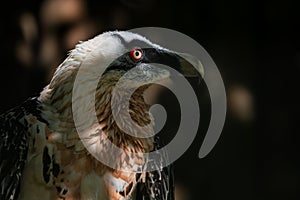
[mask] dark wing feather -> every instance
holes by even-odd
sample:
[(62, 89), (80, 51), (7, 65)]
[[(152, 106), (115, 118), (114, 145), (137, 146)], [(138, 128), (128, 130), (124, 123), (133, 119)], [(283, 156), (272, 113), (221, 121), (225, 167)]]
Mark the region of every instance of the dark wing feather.
[(27, 156), (28, 148), (28, 136), (29, 138), (28, 124), (25, 118), (24, 119), (25, 115), (29, 114), (30, 110), (35, 110), (37, 105), (37, 99), (30, 99), (20, 106), (13, 109), (1, 115), (0, 116), (0, 200), (16, 200), (18, 197), (20, 186), (20, 181), (26, 160)]
[[(136, 200), (173, 200), (175, 199), (174, 195), (174, 175), (173, 166), (172, 164), (168, 166), (164, 167), (163, 168), (165, 162), (167, 158), (167, 154), (161, 155), (157, 153), (157, 155), (154, 155), (154, 158), (149, 158), (150, 166), (150, 168), (157, 169), (161, 169), (159, 170), (155, 170), (148, 172), (146, 172), (146, 178), (145, 182), (139, 182), (137, 186), (136, 195)], [(159, 149), (158, 138), (159, 137), (156, 137), (155, 142), (155, 150)]]

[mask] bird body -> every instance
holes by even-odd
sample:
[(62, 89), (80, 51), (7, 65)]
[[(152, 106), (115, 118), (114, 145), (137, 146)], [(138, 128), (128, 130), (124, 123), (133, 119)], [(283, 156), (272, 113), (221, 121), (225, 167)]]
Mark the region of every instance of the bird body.
[[(158, 63), (157, 56), (161, 56), (162, 64), (170, 63), (176, 65), (176, 58), (167, 50), (152, 43), (140, 35), (127, 32), (114, 32), (104, 33), (90, 40), (78, 44), (56, 71), (50, 83), (44, 88), (39, 97), (31, 98), (19, 106), (5, 113), (0, 116), (0, 163), (0, 199), (7, 200), (55, 200), (59, 199), (70, 200), (116, 200), (147, 199), (168, 200), (174, 199), (173, 173), (171, 167), (165, 167), (160, 163), (152, 161), (154, 165), (159, 166), (158, 170), (138, 172), (129, 169), (136, 169), (143, 166), (149, 161), (147, 157), (140, 156), (132, 157), (130, 153), (144, 153), (154, 151), (159, 148), (158, 138), (154, 137), (136, 137), (129, 135), (116, 124), (111, 108), (112, 92), (118, 81), (128, 70), (136, 67), (141, 71), (130, 80), (132, 84), (124, 85), (123, 91), (129, 91), (136, 81), (146, 83), (134, 92), (130, 99), (129, 112), (132, 118), (139, 126), (143, 127), (150, 124), (143, 132), (144, 135), (152, 136), (154, 132), (152, 116), (148, 111), (150, 107), (145, 101), (143, 94), (152, 81), (166, 78), (170, 75), (164, 70), (155, 69), (149, 65), (152, 61)], [(94, 80), (98, 80), (95, 96), (95, 111), (99, 124), (88, 124), (91, 128), (88, 135), (85, 139), (88, 146), (84, 145), (78, 133), (74, 122), (72, 106), (80, 99), (92, 92), (90, 84)], [(80, 67), (85, 66), (87, 79), (80, 83), (84, 88), (78, 97), (72, 98), (73, 85)], [(114, 169), (100, 162), (92, 155), (91, 151), (121, 164), (119, 169)], [(114, 155), (107, 150), (106, 137), (115, 145), (122, 149), (124, 153), (120, 155)], [(122, 104), (117, 104), (118, 116), (128, 111)], [(148, 47), (138, 52), (128, 53), (131, 48), (135, 49), (141, 44)], [(87, 105), (78, 104), (76, 108), (80, 114), (88, 109)], [(129, 93), (115, 94), (122, 100)], [(126, 125), (128, 119), (120, 118), (121, 122)], [(99, 80), (99, 68), (104, 71)], [(143, 53), (142, 57), (137, 53)], [(129, 125), (127, 131), (131, 130)]]

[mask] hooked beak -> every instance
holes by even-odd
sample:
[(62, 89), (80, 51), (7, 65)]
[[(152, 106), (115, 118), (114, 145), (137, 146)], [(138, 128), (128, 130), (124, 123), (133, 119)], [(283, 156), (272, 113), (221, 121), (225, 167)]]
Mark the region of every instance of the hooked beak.
[(181, 68), (181, 71), (184, 76), (188, 78), (191, 77), (191, 78), (196, 77), (198, 77), (198, 79), (200, 74), (200, 79), (204, 77), (204, 69), (202, 63), (195, 57), (189, 54), (181, 53), (177, 53)]
[(173, 68), (179, 72), (184, 76), (188, 78), (193, 78), (193, 77), (202, 79), (204, 76), (204, 70), (203, 66), (199, 60), (195, 57), (189, 54), (176, 52), (167, 50), (159, 50), (150, 48), (148, 49), (144, 49), (146, 57), (145, 56), (144, 62), (149, 63), (156, 63), (165, 65), (169, 66)]

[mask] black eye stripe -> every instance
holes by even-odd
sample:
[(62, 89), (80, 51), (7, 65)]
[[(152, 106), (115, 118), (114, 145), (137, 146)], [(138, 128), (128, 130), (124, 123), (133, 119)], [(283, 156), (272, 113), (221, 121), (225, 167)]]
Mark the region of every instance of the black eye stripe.
[[(128, 52), (124, 54), (118, 58), (112, 63), (110, 65), (105, 71), (103, 75), (107, 73), (109, 71), (115, 70), (122, 71), (127, 71), (131, 69), (137, 65), (139, 63), (155, 63), (164, 65), (169, 66), (181, 73), (181, 64), (179, 60), (183, 58), (173, 53), (159, 49), (152, 48), (148, 48), (144, 49), (145, 48), (141, 49), (143, 53), (143, 57), (141, 59), (135, 60), (130, 57), (130, 52)], [(189, 64), (191, 64), (187, 61), (184, 61)]]

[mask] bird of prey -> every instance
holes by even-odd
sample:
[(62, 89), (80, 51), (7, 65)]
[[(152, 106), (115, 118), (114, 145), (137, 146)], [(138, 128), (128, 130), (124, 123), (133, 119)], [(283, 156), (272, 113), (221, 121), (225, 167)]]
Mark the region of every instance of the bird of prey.
[[(56, 200), (60, 199), (69, 200), (128, 200), (135, 199), (148, 200), (152, 199), (161, 200), (170, 200), (174, 199), (173, 171), (171, 166), (164, 166), (158, 161), (154, 161), (153, 165), (160, 166), (153, 171), (149, 170), (140, 172), (112, 168), (102, 163), (93, 156), (94, 151), (100, 151), (104, 149), (101, 135), (105, 136), (115, 145), (124, 150), (125, 157), (119, 157), (105, 154), (128, 168), (132, 167), (137, 163), (142, 166), (150, 160), (126, 158), (127, 152), (139, 153), (152, 152), (160, 148), (159, 138), (155, 136), (147, 137), (135, 137), (128, 134), (118, 127), (112, 114), (111, 107), (112, 90), (118, 81), (125, 73), (134, 68), (137, 69), (128, 78), (132, 84), (136, 82), (145, 83), (135, 91), (130, 99), (129, 113), (133, 120), (141, 126), (150, 124), (147, 135), (153, 135), (152, 120), (148, 104), (143, 97), (143, 93), (149, 86), (152, 80), (158, 81), (166, 78), (171, 74), (165, 69), (161, 69), (150, 63), (156, 63), (166, 65), (182, 72), (181, 67), (190, 63), (172, 51), (152, 43), (141, 35), (125, 31), (112, 31), (103, 33), (87, 41), (79, 43), (57, 69), (51, 81), (37, 97), (30, 98), (20, 105), (0, 115), (0, 200)], [(80, 67), (85, 67), (87, 78), (82, 84), (86, 88), (78, 98), (84, 98), (89, 92), (90, 79), (99, 78), (96, 73), (98, 68), (103, 68), (107, 65), (102, 74), (95, 91), (95, 110), (98, 124), (94, 132), (87, 137), (87, 144), (94, 148), (88, 148), (82, 141), (78, 134), (73, 118), (72, 105), (76, 99), (72, 99), (72, 93), (75, 79)], [(86, 105), (79, 105), (79, 109), (84, 109)], [(126, 123), (126, 119), (121, 119), (121, 123)], [(118, 97), (122, 100), (122, 94)], [(121, 113), (124, 109), (119, 108)]]

